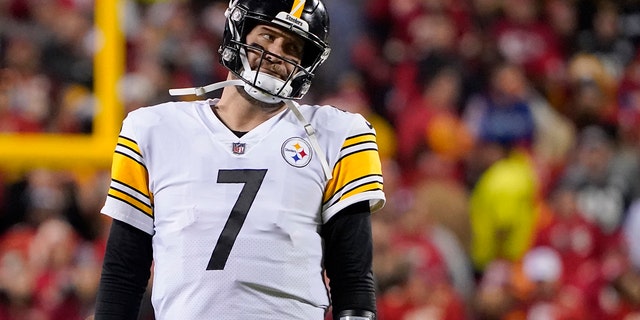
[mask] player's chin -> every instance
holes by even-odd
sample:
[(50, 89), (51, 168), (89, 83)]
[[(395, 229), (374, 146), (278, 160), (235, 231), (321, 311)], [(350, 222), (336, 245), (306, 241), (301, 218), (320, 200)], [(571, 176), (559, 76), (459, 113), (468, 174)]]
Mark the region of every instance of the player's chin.
[(267, 111), (275, 110), (280, 108), (285, 104), (282, 101), (274, 103), (269, 103), (257, 100), (254, 102), (264, 110)]
[(285, 104), (282, 101), (274, 103), (269, 103), (262, 101), (256, 99), (250, 95), (245, 91), (243, 87), (239, 86), (235, 88), (239, 93), (242, 96), (253, 104), (265, 110), (273, 109), (277, 109), (283, 106)]

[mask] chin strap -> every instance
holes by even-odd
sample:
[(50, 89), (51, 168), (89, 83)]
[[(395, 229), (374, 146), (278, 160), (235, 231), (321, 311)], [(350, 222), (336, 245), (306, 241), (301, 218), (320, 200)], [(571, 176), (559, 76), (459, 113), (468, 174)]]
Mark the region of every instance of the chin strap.
[(215, 91), (227, 86), (242, 86), (246, 83), (244, 81), (238, 79), (234, 80), (230, 80), (219, 82), (202, 87), (171, 89), (169, 91), (170, 96), (194, 95), (201, 96), (209, 92)]
[[(328, 182), (332, 177), (332, 172), (329, 166), (325, 155), (317, 139), (315, 130), (300, 111), (297, 103), (289, 99), (284, 99), (283, 101), (288, 108), (296, 117), (299, 122), (304, 128), (306, 133), (310, 140), (313, 150), (316, 152), (321, 163), (324, 174)], [(168, 93), (172, 96), (192, 95), (201, 96), (209, 92), (217, 90), (227, 86), (241, 86), (246, 85), (244, 81), (235, 79), (237, 80), (229, 80), (216, 83), (201, 87), (170, 89)]]

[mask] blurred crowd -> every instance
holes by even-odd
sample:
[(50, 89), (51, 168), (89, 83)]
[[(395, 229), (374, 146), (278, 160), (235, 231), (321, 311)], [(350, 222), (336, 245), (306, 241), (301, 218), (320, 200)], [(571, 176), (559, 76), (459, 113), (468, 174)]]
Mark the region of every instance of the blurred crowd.
[[(303, 102), (327, 104), (362, 114), (375, 126), (383, 168), (387, 205), (373, 216), (374, 262), (380, 320), (640, 319), (640, 0), (325, 0), (332, 22), (331, 56), (320, 70)], [(91, 313), (109, 221), (99, 214), (109, 183), (108, 167), (89, 172), (35, 168), (21, 173), (0, 171), (0, 319), (68, 320), (83, 319)], [(0, 134), (31, 133), (91, 133), (95, 104), (93, 88), (93, 57), (97, 38), (92, 0), (0, 0)], [(122, 1), (122, 15), (126, 44), (126, 70), (118, 89), (126, 112), (170, 99), (168, 88), (199, 86), (223, 80), (227, 73), (217, 62), (217, 50), (224, 27), (223, 13), (229, 1)], [(154, 319), (147, 300), (140, 318)]]

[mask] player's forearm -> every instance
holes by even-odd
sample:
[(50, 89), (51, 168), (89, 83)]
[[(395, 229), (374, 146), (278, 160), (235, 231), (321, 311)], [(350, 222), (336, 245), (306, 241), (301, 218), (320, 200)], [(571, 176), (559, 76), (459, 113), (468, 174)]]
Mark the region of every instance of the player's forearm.
[(120, 320), (137, 319), (141, 301), (147, 286), (150, 275), (150, 268), (152, 260), (151, 236), (125, 223), (114, 220), (111, 229), (107, 245), (96, 303), (95, 320)]
[(361, 202), (344, 209), (323, 227), (323, 237), (325, 241), (325, 266), (330, 282), (330, 289), (332, 301), (333, 315), (334, 319), (338, 320), (342, 317), (356, 319), (374, 319), (376, 311), (375, 284), (372, 272), (372, 247), (370, 217), (370, 210), (367, 202)]
[(142, 295), (139, 295), (138, 292), (127, 289), (129, 287), (118, 286), (116, 281), (110, 281), (106, 278), (102, 276), (101, 280), (104, 285), (102, 285), (98, 295), (94, 317), (95, 320), (134, 320), (138, 318), (139, 309)]

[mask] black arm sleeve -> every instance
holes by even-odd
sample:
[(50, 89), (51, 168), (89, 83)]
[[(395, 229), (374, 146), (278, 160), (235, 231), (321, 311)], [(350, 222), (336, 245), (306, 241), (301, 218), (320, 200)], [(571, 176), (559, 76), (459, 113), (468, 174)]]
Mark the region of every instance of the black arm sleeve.
[(126, 223), (114, 219), (110, 231), (107, 243), (102, 272), (97, 294), (95, 320), (133, 320), (137, 319), (142, 298), (147, 286), (150, 275), (150, 269), (152, 262), (152, 236)]
[(330, 290), (332, 301), (332, 311), (334, 319), (339, 319), (337, 315), (346, 310), (366, 310), (375, 314), (376, 306), (375, 285), (372, 270), (372, 246), (371, 215), (368, 201), (364, 201), (352, 205), (342, 210), (323, 226), (321, 233), (325, 243), (324, 263), (329, 281)]

